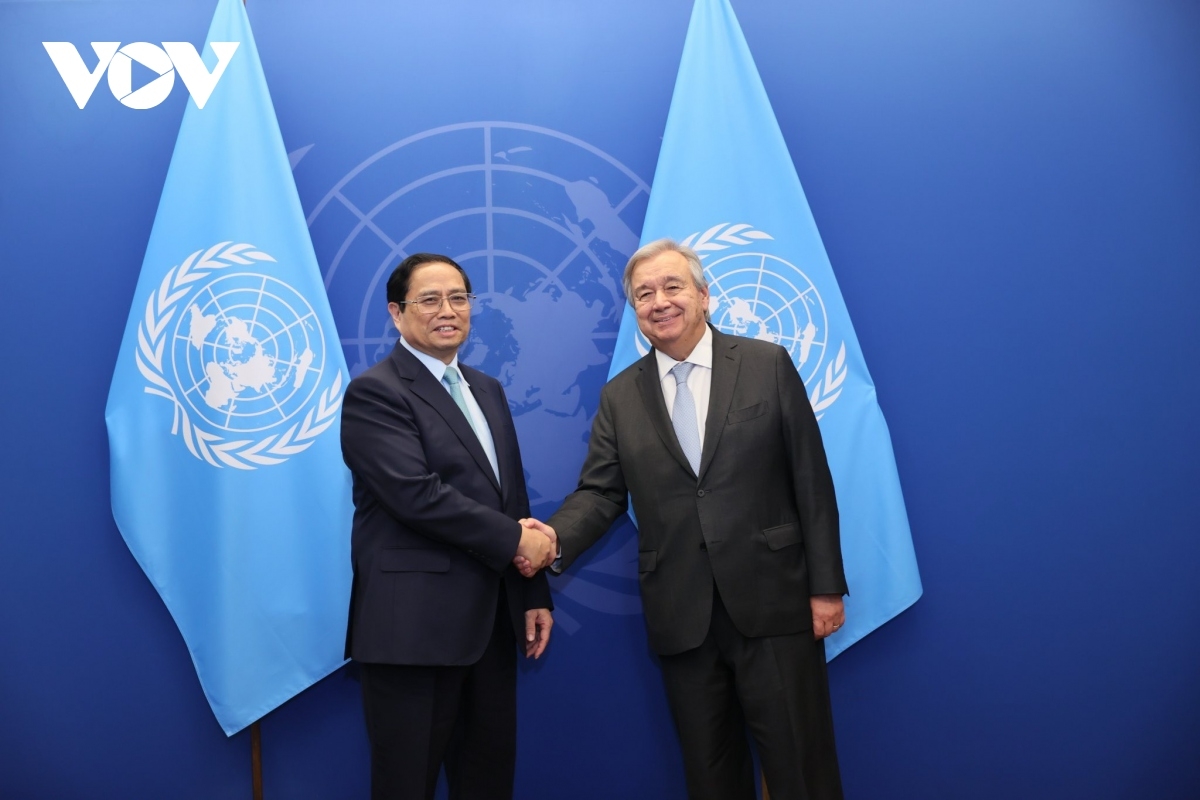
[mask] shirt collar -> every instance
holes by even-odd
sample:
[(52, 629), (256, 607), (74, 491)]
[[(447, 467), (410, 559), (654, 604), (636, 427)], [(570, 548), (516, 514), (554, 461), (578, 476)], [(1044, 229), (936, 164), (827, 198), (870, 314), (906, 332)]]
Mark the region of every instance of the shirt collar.
[(439, 359), (416, 349), (401, 336), (400, 343), (420, 361), (432, 374), (437, 381), (441, 383), (448, 367), (454, 367), (459, 373), (462, 384), (469, 385), (458, 364), (456, 353), (454, 358), (448, 365)]
[[(693, 350), (683, 361), (689, 362), (701, 367), (712, 370), (713, 341), (712, 330), (706, 323), (704, 334)], [(659, 375), (660, 383), (679, 362), (671, 358), (656, 348), (655, 352)]]

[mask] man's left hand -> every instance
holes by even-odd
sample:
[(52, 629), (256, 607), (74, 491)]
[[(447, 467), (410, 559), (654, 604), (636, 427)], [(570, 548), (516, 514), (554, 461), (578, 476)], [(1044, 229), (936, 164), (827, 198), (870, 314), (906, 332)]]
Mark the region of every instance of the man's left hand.
[(525, 627), (526, 631), (525, 644), (525, 656), (538, 659), (544, 651), (549, 641), (551, 629), (554, 623), (552, 615), (549, 609), (542, 608), (525, 611)]
[(823, 639), (833, 634), (843, 626), (845, 619), (843, 596), (837, 595), (815, 595), (810, 598), (813, 624), (813, 634), (815, 639)]

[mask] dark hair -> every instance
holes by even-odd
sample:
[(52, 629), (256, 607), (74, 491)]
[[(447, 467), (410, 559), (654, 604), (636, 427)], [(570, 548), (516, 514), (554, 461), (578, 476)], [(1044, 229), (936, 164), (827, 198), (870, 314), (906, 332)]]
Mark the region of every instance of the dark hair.
[(455, 268), (462, 275), (467, 293), (471, 293), (471, 285), (470, 278), (462, 267), (448, 256), (430, 253), (418, 253), (409, 256), (399, 264), (388, 279), (386, 294), (388, 303), (399, 303), (406, 300), (412, 274), (418, 267), (432, 263), (445, 263)]

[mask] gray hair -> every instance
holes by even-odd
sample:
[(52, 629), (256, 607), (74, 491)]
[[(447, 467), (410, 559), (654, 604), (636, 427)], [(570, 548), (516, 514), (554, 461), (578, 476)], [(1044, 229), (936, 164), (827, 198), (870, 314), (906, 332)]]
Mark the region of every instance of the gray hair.
[[(630, 307), (635, 303), (632, 294), (632, 276), (635, 269), (640, 263), (654, 258), (666, 252), (676, 252), (682, 255), (688, 263), (693, 283), (697, 289), (708, 290), (708, 285), (699, 256), (692, 248), (678, 243), (669, 238), (662, 238), (640, 247), (630, 258), (625, 269), (623, 279), (623, 288)], [(705, 320), (710, 319), (709, 310), (705, 308)]]

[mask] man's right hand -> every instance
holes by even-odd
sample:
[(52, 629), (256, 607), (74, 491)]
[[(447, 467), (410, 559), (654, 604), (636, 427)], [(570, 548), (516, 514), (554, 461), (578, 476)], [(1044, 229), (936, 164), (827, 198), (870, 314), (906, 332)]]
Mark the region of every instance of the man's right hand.
[[(552, 564), (557, 556), (557, 538), (552, 529), (542, 523), (531, 520), (521, 520), (521, 538), (513, 562), (524, 577), (531, 577), (538, 571)], [(536, 522), (536, 526), (529, 525), (532, 522)]]
[[(513, 563), (524, 577), (530, 578), (540, 570), (552, 564), (557, 558), (558, 545), (556, 532), (551, 527), (536, 519), (528, 518), (520, 520), (522, 527), (522, 537)], [(547, 548), (544, 552), (541, 547)]]

